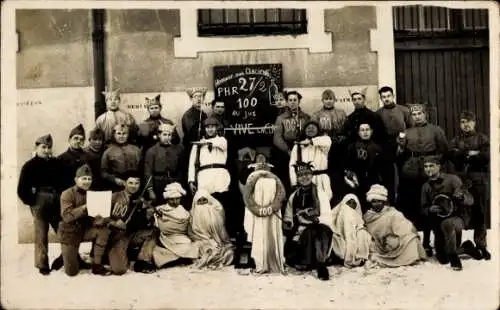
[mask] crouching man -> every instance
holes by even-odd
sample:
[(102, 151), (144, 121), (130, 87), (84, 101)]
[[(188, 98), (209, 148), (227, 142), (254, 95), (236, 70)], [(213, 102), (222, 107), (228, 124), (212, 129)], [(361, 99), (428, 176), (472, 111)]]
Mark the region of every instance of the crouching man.
[(109, 274), (102, 264), (102, 260), (109, 236), (110, 232), (105, 226), (105, 221), (101, 216), (91, 217), (88, 215), (86, 203), (86, 195), (92, 183), (92, 174), (91, 169), (88, 165), (84, 165), (76, 170), (75, 184), (76, 185), (64, 191), (61, 195), (60, 201), (62, 222), (60, 222), (58, 231), (64, 264), (65, 273), (70, 276), (77, 275), (81, 267), (78, 259), (79, 243), (93, 241), (92, 273), (102, 275)]
[(469, 223), (470, 219), (470, 207), (474, 202), (472, 197), (468, 191), (463, 187), (461, 179), (457, 176), (453, 174), (442, 173), (440, 158), (436, 156), (429, 156), (424, 158), (424, 172), (429, 178), (422, 188), (421, 195), (422, 213), (426, 218), (434, 234), (435, 238), (434, 245), (436, 253), (436, 257), (441, 264), (450, 264), (453, 270), (462, 270), (462, 265), (458, 255), (461, 251), (477, 259), (479, 255), (476, 250), (471, 241), (464, 243), (463, 248), (460, 248), (462, 236), (462, 232)]
[(283, 227), (285, 231), (286, 239), (284, 251), (286, 263), (298, 270), (306, 270), (317, 269), (318, 277), (321, 280), (329, 280), (329, 275), (326, 265), (326, 261), (329, 255), (332, 236), (332, 231), (328, 225), (331, 221), (331, 215), (329, 199), (327, 194), (314, 184), (312, 183), (313, 175), (313, 171), (310, 163), (304, 163), (298, 162), (295, 168), (299, 187), (293, 192), (288, 201), (283, 220)]
[[(121, 275), (127, 272), (128, 268), (129, 260), (135, 260), (134, 270), (138, 272), (149, 273), (156, 271), (155, 265), (152, 262), (153, 249), (156, 243), (157, 231), (154, 227), (154, 210), (140, 195), (139, 191), (141, 183), (139, 174), (130, 171), (125, 178), (125, 190), (113, 194), (112, 199), (112, 207), (108, 224), (111, 234), (109, 244), (109, 264), (113, 274)], [(129, 257), (129, 253), (137, 249), (139, 250), (137, 257)]]

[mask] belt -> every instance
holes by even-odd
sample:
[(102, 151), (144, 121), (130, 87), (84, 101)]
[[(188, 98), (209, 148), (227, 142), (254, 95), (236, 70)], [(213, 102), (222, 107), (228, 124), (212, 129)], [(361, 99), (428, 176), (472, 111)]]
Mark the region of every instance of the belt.
[(415, 157), (432, 156), (437, 155), (439, 154), (435, 151), (431, 151), (427, 152), (410, 152), (411, 157)]
[(317, 175), (326, 174), (328, 173), (328, 170), (326, 169), (322, 170), (317, 170), (313, 171), (313, 175)]
[(199, 167), (198, 171), (207, 170), (205, 169), (209, 169), (224, 168), (225, 170), (226, 166), (225, 164), (209, 164), (211, 165), (206, 165)]

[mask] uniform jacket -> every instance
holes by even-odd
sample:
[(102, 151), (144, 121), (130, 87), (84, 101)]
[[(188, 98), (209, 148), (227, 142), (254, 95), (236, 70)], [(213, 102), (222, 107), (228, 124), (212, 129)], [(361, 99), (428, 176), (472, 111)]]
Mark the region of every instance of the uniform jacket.
[(336, 108), (330, 109), (322, 108), (322, 109), (314, 113), (312, 117), (312, 120), (318, 123), (322, 132), (326, 132), (330, 137), (336, 137), (342, 134), (343, 128), (345, 123), (347, 119), (347, 116), (344, 110), (338, 109), (334, 109)]
[(17, 193), (22, 202), (27, 205), (32, 206), (35, 204), (36, 194), (41, 187), (51, 187), (58, 193), (62, 192), (62, 187), (58, 171), (60, 170), (59, 161), (55, 158), (44, 159), (36, 156), (26, 162), (22, 167), (17, 188)]
[(141, 156), (141, 151), (137, 146), (129, 144), (121, 145), (113, 144), (104, 152), (101, 163), (102, 178), (114, 185), (115, 178), (123, 178), (126, 172), (133, 171), (139, 172), (139, 167)]
[(97, 152), (93, 150), (88, 146), (84, 148), (85, 156), (85, 161), (90, 167), (93, 175), (93, 179), (91, 189), (94, 190), (105, 190), (101, 174), (101, 162), (104, 151), (104, 148)]
[[(148, 149), (156, 144), (159, 140), (153, 137), (158, 134), (158, 129), (161, 124), (169, 124), (175, 126), (173, 122), (167, 118), (161, 117), (155, 118), (150, 118), (152, 117), (147, 118), (144, 122), (139, 125), (139, 144), (143, 149), (144, 153)], [(180, 144), (180, 137), (176, 128), (172, 135), (171, 144)]]
[[(138, 231), (142, 229), (153, 228), (153, 218), (147, 218), (146, 211), (142, 203), (135, 201), (138, 199), (138, 195), (131, 196), (125, 191), (121, 191), (119, 192), (113, 193), (111, 206), (110, 217), (111, 220), (121, 220), (127, 224), (126, 228), (126, 232), (130, 234)], [(130, 218), (129, 222), (126, 221)]]
[(184, 183), (186, 178), (184, 174), (185, 174), (186, 159), (184, 157), (184, 149), (182, 145), (163, 145), (159, 142), (146, 152), (144, 171), (145, 181), (152, 177), (152, 181), (150, 183), (149, 188), (154, 188), (157, 195), (162, 193), (164, 188), (168, 183), (177, 182)]
[(61, 243), (66, 243), (70, 242), (75, 243), (81, 242), (84, 234), (85, 230), (92, 226), (93, 219), (89, 217), (86, 208), (86, 191), (82, 190), (75, 185), (62, 193), (60, 198), (61, 216), (62, 220), (59, 224), (59, 232), (61, 239)]
[(196, 141), (200, 139), (198, 131), (200, 122), (200, 112), (201, 114), (201, 122), (203, 123), (206, 118), (207, 118), (207, 114), (201, 110), (194, 108), (196, 107), (192, 107), (185, 112), (182, 118), (182, 128), (184, 136), (183, 139), (183, 143), (185, 147), (191, 147), (191, 142)]
[(391, 106), (385, 106), (379, 109), (377, 113), (381, 118), (384, 123), (388, 135), (392, 138), (397, 136), (400, 132), (404, 132), (404, 130), (413, 126), (413, 121), (409, 109), (405, 106), (396, 104)]
[[(453, 139), (451, 143), (452, 154), (451, 159), (457, 171), (464, 172), (467, 166), (467, 172), (488, 172), (489, 168), (489, 159), (490, 147), (488, 138), (486, 135), (477, 132), (467, 133), (462, 133)], [(475, 156), (468, 156), (468, 151), (473, 150), (479, 151), (479, 154)]]
[[(298, 129), (302, 131), (306, 123), (310, 121), (310, 116), (299, 109), (298, 116), (289, 109), (287, 111), (277, 117), (275, 124), (275, 128), (273, 141), (275, 146), (281, 151), (287, 153), (293, 148), (293, 143), (297, 138), (299, 134)], [(297, 120), (298, 119), (299, 123), (297, 126)]]
[(60, 161), (61, 169), (60, 175), (61, 183), (64, 190), (69, 188), (75, 185), (74, 179), (77, 169), (86, 163), (87, 156), (83, 149), (79, 149), (75, 150), (68, 147), (68, 150), (58, 156), (58, 160)]

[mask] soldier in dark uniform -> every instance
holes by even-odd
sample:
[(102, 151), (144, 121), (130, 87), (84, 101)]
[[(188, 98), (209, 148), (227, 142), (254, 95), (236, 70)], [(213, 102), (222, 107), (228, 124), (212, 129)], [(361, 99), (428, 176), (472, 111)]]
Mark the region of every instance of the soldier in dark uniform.
[[(125, 190), (113, 194), (112, 199), (112, 204), (111, 215), (107, 222), (108, 226), (111, 230), (110, 240), (108, 246), (109, 251), (108, 254), (110, 267), (113, 274), (121, 275), (127, 272), (128, 266), (130, 260), (135, 260), (134, 269), (139, 272), (150, 273), (156, 270), (155, 266), (152, 261), (153, 257), (153, 250), (156, 244), (156, 239), (158, 232), (154, 225), (154, 210), (147, 201), (140, 197), (140, 191), (141, 179), (139, 174), (132, 172), (125, 177)], [(128, 249), (138, 248), (139, 252), (136, 258), (128, 256)]]
[(85, 157), (85, 161), (91, 168), (93, 175), (93, 181), (91, 186), (91, 190), (98, 191), (106, 190), (102, 179), (100, 175), (101, 169), (101, 162), (102, 156), (104, 152), (104, 132), (98, 128), (96, 128), (89, 133), (89, 142), (88, 146), (84, 147)]
[[(463, 186), (462, 182), (458, 176), (440, 172), (441, 164), (439, 156), (428, 156), (423, 159), (425, 175), (429, 178), (422, 186), (421, 195), (421, 211), (434, 233), (435, 239), (434, 245), (438, 261), (442, 264), (450, 263), (453, 270), (462, 270), (462, 265), (458, 255), (461, 249), (460, 247), (462, 235), (462, 231), (467, 225), (469, 221), (470, 207), (473, 202), (473, 198)], [(452, 206), (444, 202), (440, 202), (436, 199), (438, 195), (445, 195), (453, 204), (453, 208), (448, 209), (445, 205)], [(468, 253), (475, 257), (474, 253), (468, 252)]]
[(58, 156), (58, 160), (60, 161), (61, 169), (60, 177), (63, 190), (70, 188), (74, 185), (74, 176), (77, 169), (85, 163), (86, 158), (86, 154), (83, 149), (83, 145), (85, 140), (85, 131), (82, 125), (80, 123), (78, 126), (72, 129), (69, 135), (69, 148), (63, 153)]
[[(161, 124), (165, 124), (174, 125), (173, 121), (169, 119), (162, 116), (161, 113), (162, 105), (160, 101), (160, 95), (155, 96), (157, 97), (151, 99), (146, 97), (146, 106), (149, 114), (148, 118), (144, 120), (144, 122), (139, 125), (139, 145), (142, 149), (143, 155), (146, 154), (147, 150), (158, 142), (158, 129)], [(171, 144), (180, 144), (180, 138), (178, 132), (174, 127), (174, 132), (172, 136)]]
[(106, 186), (114, 192), (120, 191), (124, 188), (125, 184), (124, 178), (127, 172), (131, 171), (140, 172), (141, 150), (136, 146), (128, 143), (128, 136), (129, 132), (127, 126), (123, 124), (118, 124), (113, 128), (114, 140), (112, 144), (107, 148), (103, 155), (101, 162), (101, 176), (107, 182)]
[(289, 176), (289, 169), (288, 164), (290, 160), (290, 155), (295, 142), (302, 131), (306, 123), (310, 122), (310, 116), (302, 111), (300, 108), (300, 100), (302, 99), (302, 95), (294, 90), (286, 93), (287, 97), (288, 107), (286, 111), (277, 117), (275, 124), (275, 128), (273, 140), (274, 146), (272, 155), (277, 176), (281, 179), (287, 189), (287, 193), (291, 191)]
[(207, 90), (206, 88), (192, 88), (187, 90), (187, 94), (188, 94), (192, 102), (192, 107), (184, 113), (182, 118), (183, 142), (186, 154), (190, 154), (192, 142), (197, 141), (201, 139), (201, 128), (203, 123), (207, 117), (207, 114), (202, 110), (202, 106)]
[(159, 125), (159, 142), (148, 150), (145, 157), (144, 176), (145, 182), (151, 181), (147, 184), (147, 190), (150, 198), (153, 202), (153, 205), (161, 205), (167, 201), (163, 198), (163, 192), (167, 184), (175, 182), (185, 183), (186, 179), (183, 167), (185, 167), (184, 150), (182, 145), (178, 144), (173, 144), (172, 141), (174, 135), (175, 129), (173, 125), (165, 124)]
[(474, 204), (471, 210), (471, 225), (474, 230), (474, 241), (479, 252), (484, 259), (488, 260), (492, 257), (487, 248), (486, 238), (487, 234), (486, 226), (487, 220), (486, 215), (490, 204), (488, 200), (489, 178), (489, 141), (486, 135), (475, 131), (476, 123), (476, 118), (473, 112), (465, 111), (460, 115), (460, 121), (461, 133), (451, 141), (451, 146), (452, 150), (451, 155), (451, 159), (458, 174), (469, 188), (469, 192), (474, 196)]
[[(365, 123), (360, 123), (359, 128), (359, 140), (349, 145), (345, 154), (344, 163), (344, 167), (346, 170), (346, 177), (351, 180), (355, 175), (359, 185), (347, 191), (354, 193), (360, 200), (363, 213), (367, 211), (370, 207), (366, 200), (366, 194), (374, 184), (380, 184), (386, 186), (391, 183), (392, 171), (388, 168), (392, 164), (383, 148), (372, 140), (372, 130), (369, 124)], [(388, 200), (394, 196), (394, 192), (388, 191)]]
[[(35, 230), (35, 267), (38, 268), (41, 274), (46, 275), (50, 273), (48, 258), (48, 237), (49, 225), (57, 232), (60, 218), (59, 205), (59, 194), (61, 190), (61, 185), (57, 171), (59, 170), (58, 162), (55, 158), (51, 157), (53, 142), (52, 138), (50, 134), (38, 138), (35, 143), (36, 147), (36, 155), (24, 164), (21, 171), (18, 184), (17, 193), (22, 202), (30, 207), (34, 222)], [(61, 260), (61, 256), (57, 259)]]
[(430, 233), (425, 220), (421, 216), (419, 211), (420, 207), (421, 189), (426, 179), (423, 169), (423, 159), (425, 156), (434, 155), (446, 156), (449, 150), (449, 145), (444, 132), (442, 128), (433, 124), (428, 123), (424, 105), (415, 104), (410, 107), (411, 113), (415, 126), (405, 130), (402, 138), (398, 137), (398, 144), (397, 159), (400, 163), (401, 167), (398, 201), (398, 207), (409, 220), (413, 222), (418, 229), (424, 231), (423, 245), (428, 256), (432, 256), (432, 250), (430, 246)]
[(369, 124), (373, 131), (372, 139), (378, 144), (384, 147), (387, 141), (387, 132), (384, 123), (379, 115), (365, 106), (365, 90), (360, 91), (350, 91), (351, 98), (355, 108), (355, 110), (348, 116), (344, 126), (344, 131), (343, 135), (347, 139), (344, 145), (348, 145), (358, 140), (358, 129), (360, 123), (364, 123)]

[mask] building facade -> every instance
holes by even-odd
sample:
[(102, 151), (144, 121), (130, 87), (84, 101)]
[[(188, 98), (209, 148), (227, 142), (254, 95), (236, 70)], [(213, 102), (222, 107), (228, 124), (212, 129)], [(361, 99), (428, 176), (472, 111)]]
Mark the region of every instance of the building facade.
[[(436, 111), (435, 121), (446, 128), (449, 138), (457, 131), (459, 110), (468, 107), (481, 115), (480, 130), (489, 131), (489, 87), (488, 40), (479, 39), (475, 29), (461, 51), (442, 48), (453, 44), (449, 40), (439, 46), (428, 44), (423, 48), (426, 39), (421, 37), (418, 45), (412, 35), (424, 33), (430, 41), (442, 30), (459, 24), (449, 9), (413, 7), (403, 8), (375, 4), (362, 6), (333, 3), (327, 6), (313, 5), (295, 8), (202, 8), (192, 7), (152, 9), (67, 9), (16, 10), (16, 29), (18, 37), (17, 65), (17, 169), (32, 155), (34, 139), (42, 133), (51, 133), (54, 138), (54, 152), (58, 154), (66, 150), (69, 130), (81, 122), (88, 133), (92, 128), (96, 115), (105, 110), (103, 99), (99, 94), (105, 85), (122, 91), (122, 107), (132, 112), (138, 122), (147, 117), (144, 98), (161, 93), (164, 114), (179, 125), (183, 113), (191, 106), (185, 88), (201, 86), (208, 88), (207, 102), (214, 97), (213, 67), (224, 65), (263, 64), (282, 64), (284, 88), (297, 90), (303, 94), (302, 108), (310, 114), (321, 107), (321, 94), (325, 88), (332, 88), (337, 96), (337, 106), (349, 113), (353, 110), (348, 91), (367, 87), (367, 106), (373, 109), (379, 108), (378, 88), (387, 84), (396, 89), (399, 103), (426, 102)], [(31, 217), (28, 209), (19, 202), (19, 241), (24, 242), (31, 238)], [(479, 25), (488, 29), (488, 10), (463, 14), (462, 27)], [(481, 79), (463, 96), (459, 96), (461, 86), (470, 85), (467, 79), (449, 84), (450, 76), (470, 76), (471, 72)], [(463, 63), (448, 61), (455, 55), (463, 57)], [(437, 24), (431, 31), (426, 31), (426, 23)], [(432, 71), (417, 70), (424, 65)], [(459, 67), (464, 72), (449, 71)], [(471, 60), (475, 66), (466, 65)]]

